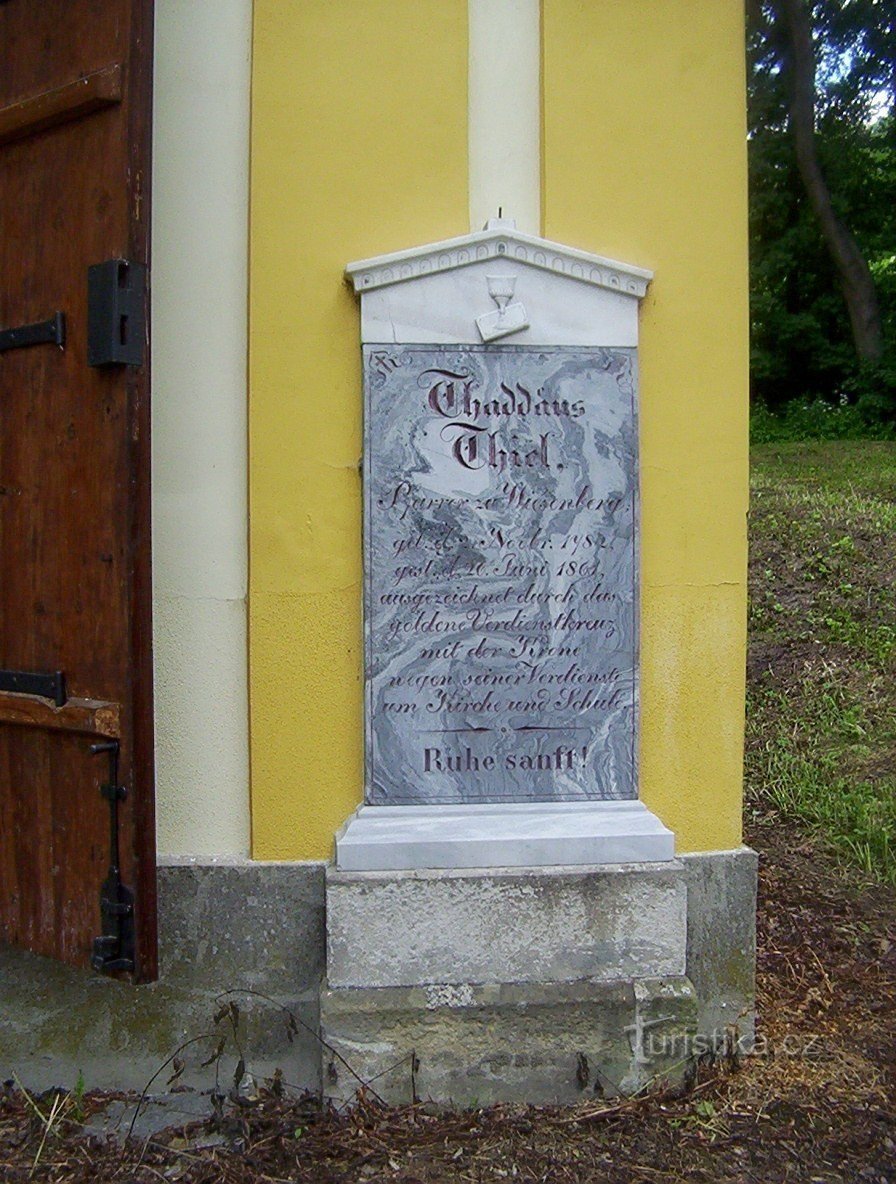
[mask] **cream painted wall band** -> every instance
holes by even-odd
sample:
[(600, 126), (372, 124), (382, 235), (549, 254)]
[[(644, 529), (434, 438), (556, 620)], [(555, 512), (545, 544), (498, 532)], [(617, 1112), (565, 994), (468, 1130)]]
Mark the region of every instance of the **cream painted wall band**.
[(502, 215), (513, 218), (525, 233), (541, 234), (541, 0), (468, 0), (468, 138), (470, 230), (479, 231), (490, 218)]
[(249, 142), (249, 101), (252, 0), (186, 3), (181, 0), (155, 0), (153, 189), (152, 380), (153, 586), (157, 845), (161, 855), (238, 856), (248, 853), (250, 833), (246, 613), (247, 565), (247, 313)]

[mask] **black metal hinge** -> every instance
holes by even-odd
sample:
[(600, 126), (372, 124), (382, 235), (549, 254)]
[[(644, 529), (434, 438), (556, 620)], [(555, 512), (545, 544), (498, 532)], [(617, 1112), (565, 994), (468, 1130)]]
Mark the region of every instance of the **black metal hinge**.
[(101, 794), (108, 801), (110, 813), (110, 849), (108, 874), (101, 888), (100, 903), (102, 934), (93, 940), (91, 964), (99, 972), (109, 974), (121, 971), (134, 971), (135, 961), (134, 894), (122, 881), (119, 862), (118, 804), (126, 797), (126, 788), (118, 783), (119, 743), (116, 739), (91, 745), (90, 752), (95, 755), (107, 753), (109, 761), (109, 780), (101, 786)]
[(57, 708), (65, 705), (67, 698), (64, 672), (58, 671), (44, 673), (10, 670), (0, 670), (0, 691), (39, 696), (53, 700)]
[(41, 344), (51, 343), (64, 348), (65, 338), (65, 315), (57, 311), (49, 320), (22, 326), (0, 330), (0, 352)]

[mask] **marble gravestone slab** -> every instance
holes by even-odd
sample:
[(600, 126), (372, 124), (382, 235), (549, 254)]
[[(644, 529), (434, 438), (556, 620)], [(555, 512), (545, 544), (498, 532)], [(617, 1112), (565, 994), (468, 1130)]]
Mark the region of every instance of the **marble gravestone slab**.
[(367, 803), (382, 805), (636, 799), (638, 594), (636, 349), (630, 348), (365, 344), (365, 571)]

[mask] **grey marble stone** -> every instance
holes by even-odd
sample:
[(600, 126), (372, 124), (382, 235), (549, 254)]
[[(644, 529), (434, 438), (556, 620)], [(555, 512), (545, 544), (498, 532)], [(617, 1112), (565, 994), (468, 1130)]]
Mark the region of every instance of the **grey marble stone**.
[(364, 345), (366, 416), (365, 469), (367, 802), (378, 804), (606, 800), (636, 798), (638, 554), (636, 356), (634, 348), (491, 346), (407, 346)]

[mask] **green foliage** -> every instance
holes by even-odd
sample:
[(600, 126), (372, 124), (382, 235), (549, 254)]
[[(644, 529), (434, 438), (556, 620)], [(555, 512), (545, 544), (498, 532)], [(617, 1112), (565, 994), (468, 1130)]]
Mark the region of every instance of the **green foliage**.
[(753, 404), (750, 414), (750, 443), (763, 444), (790, 441), (831, 440), (896, 439), (896, 425), (868, 415), (864, 406), (842, 402), (836, 405), (821, 399), (811, 400), (795, 399), (784, 404), (777, 413), (770, 411), (761, 401)]
[(749, 795), (814, 829), (845, 860), (886, 881), (896, 882), (896, 589), (892, 576), (896, 558), (896, 443), (840, 442), (780, 443), (754, 449), (752, 474), (750, 625), (751, 669), (748, 692), (746, 777)]
[(816, 137), (820, 161), (838, 216), (856, 238), (874, 279), (884, 330), (885, 354), (881, 364), (862, 368), (857, 361), (839, 278), (800, 179), (789, 129), (787, 72), (788, 52), (774, 0), (754, 0), (748, 5), (749, 135), (751, 288), (751, 379), (753, 400), (776, 411), (795, 398), (811, 406), (822, 400), (837, 408), (842, 400), (859, 406), (864, 422), (896, 421), (896, 156), (896, 118), (892, 86), (896, 71), (896, 24), (882, 0), (815, 0), (811, 5), (816, 41)]

